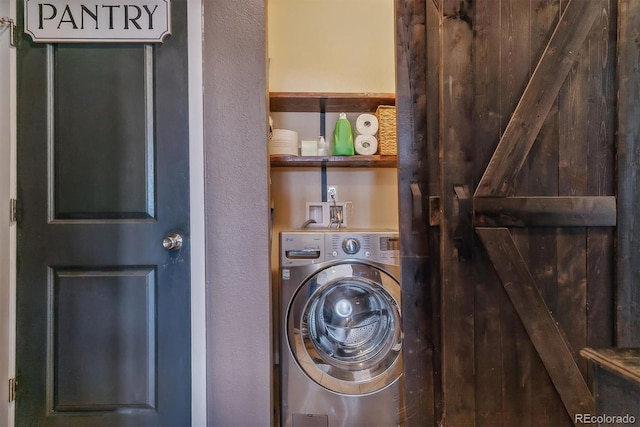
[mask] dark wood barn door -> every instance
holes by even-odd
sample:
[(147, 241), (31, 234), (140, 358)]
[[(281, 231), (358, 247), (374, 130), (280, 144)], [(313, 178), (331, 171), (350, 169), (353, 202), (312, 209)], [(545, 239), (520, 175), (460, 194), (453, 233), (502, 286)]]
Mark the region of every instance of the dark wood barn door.
[[(572, 425), (576, 414), (595, 414), (595, 407), (588, 383), (586, 363), (579, 358), (580, 348), (613, 344), (613, 229), (616, 219), (614, 192), (614, 103), (615, 11), (607, 1), (574, 0), (570, 2), (490, 1), (478, 2), (466, 12), (451, 2), (443, 2), (443, 51), (454, 55), (443, 55), (442, 120), (442, 223), (443, 349), (444, 419), (449, 424), (540, 426)], [(459, 19), (470, 13), (476, 37), (465, 19)], [(453, 398), (460, 383), (468, 393)], [(473, 363), (459, 355), (474, 354)], [(468, 375), (474, 373), (473, 388), (469, 386)]]
[[(18, 40), (18, 210), (17, 273), (17, 381), (16, 426), (189, 426), (191, 421), (189, 196), (188, 145), (186, 0), (172, 0), (172, 35), (161, 44), (34, 44), (27, 35)], [(178, 234), (183, 237), (182, 247), (165, 247), (164, 238)], [(23, 2), (17, 1), (19, 12)]]
[[(430, 251), (431, 266), (437, 258), (438, 272), (430, 275), (438, 278), (439, 307), (429, 319), (440, 325), (440, 338), (432, 342), (435, 350), (441, 352), (441, 370), (433, 368), (431, 406), (436, 424), (440, 418), (445, 426), (569, 426), (576, 423), (576, 414), (596, 414), (586, 362), (578, 354), (583, 347), (604, 347), (614, 345), (614, 236), (617, 217), (615, 192), (616, 64), (617, 1), (611, 0), (440, 0), (405, 4), (426, 3), (424, 35), (400, 26), (398, 36), (422, 39), (423, 54), (415, 68), (404, 67), (399, 56), (399, 70), (407, 69), (408, 95), (412, 101), (410, 122), (423, 119), (424, 150), (399, 150), (401, 185), (408, 169), (420, 167), (431, 171), (410, 176), (421, 185), (424, 198), (425, 222), (432, 222), (429, 238), (440, 243), (436, 251)], [(431, 83), (434, 75), (439, 83), (437, 94)], [(398, 100), (399, 116), (403, 115), (403, 99)], [(436, 15), (439, 28), (428, 27)], [(424, 98), (415, 94), (424, 89), (428, 95)], [(431, 130), (435, 121), (439, 124), (437, 133)], [(418, 153), (426, 157), (412, 163)], [(400, 50), (415, 52), (399, 43)], [(399, 117), (401, 142), (403, 119)]]

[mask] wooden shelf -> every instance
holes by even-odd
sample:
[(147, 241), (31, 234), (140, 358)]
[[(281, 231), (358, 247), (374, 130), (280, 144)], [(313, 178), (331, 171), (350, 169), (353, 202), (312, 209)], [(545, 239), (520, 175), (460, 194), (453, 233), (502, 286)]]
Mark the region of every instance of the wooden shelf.
[(620, 377), (624, 378), (637, 384), (640, 384), (640, 349), (636, 348), (607, 348), (599, 349), (585, 348), (580, 351), (581, 355), (588, 360), (595, 363), (605, 369)]
[(271, 167), (318, 167), (324, 165), (328, 167), (366, 167), (389, 168), (393, 168), (397, 167), (397, 156), (393, 155), (356, 155), (352, 156), (271, 156)]
[[(314, 112), (318, 113), (327, 112), (375, 112), (379, 105), (395, 105), (395, 93), (347, 93), (329, 92), (325, 93), (303, 92), (270, 92), (270, 112)], [(360, 167), (393, 168), (397, 167), (397, 156), (369, 155), (371, 156), (356, 155), (348, 156), (271, 156), (271, 167), (278, 167)]]
[(374, 112), (379, 105), (395, 105), (395, 94), (391, 93), (323, 93), (301, 92), (270, 92), (270, 112), (277, 112)]

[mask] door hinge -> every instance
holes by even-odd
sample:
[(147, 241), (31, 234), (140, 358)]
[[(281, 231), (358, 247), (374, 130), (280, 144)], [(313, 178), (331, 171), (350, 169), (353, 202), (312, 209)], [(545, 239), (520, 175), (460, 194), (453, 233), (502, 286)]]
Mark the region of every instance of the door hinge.
[(17, 382), (15, 378), (10, 378), (9, 381), (9, 402), (11, 402), (15, 401), (16, 395), (16, 388)]
[(10, 199), (10, 217), (9, 215), (10, 222), (15, 223), (17, 220), (17, 199)]
[(15, 38), (15, 21), (7, 16), (2, 16), (4, 17), (0, 17), (0, 25), (7, 26), (9, 26), (10, 35), (9, 33), (10, 41), (9, 39), (11, 47), (16, 47)]

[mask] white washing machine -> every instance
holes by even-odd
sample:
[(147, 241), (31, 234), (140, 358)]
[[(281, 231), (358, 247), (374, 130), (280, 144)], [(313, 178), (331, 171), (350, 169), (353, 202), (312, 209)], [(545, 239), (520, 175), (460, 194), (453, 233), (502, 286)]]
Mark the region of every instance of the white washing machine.
[(399, 273), (399, 233), (384, 231), (325, 230), (321, 231), (300, 230), (280, 233), (280, 385), (281, 397), (280, 418), (282, 426), (303, 427), (349, 427), (398, 426), (402, 403), (399, 380), (402, 373), (402, 342)]

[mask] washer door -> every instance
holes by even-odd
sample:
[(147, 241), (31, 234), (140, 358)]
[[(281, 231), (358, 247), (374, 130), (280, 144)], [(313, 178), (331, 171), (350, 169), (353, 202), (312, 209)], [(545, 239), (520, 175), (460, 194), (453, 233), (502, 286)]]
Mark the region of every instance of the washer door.
[(355, 262), (350, 262), (331, 266), (319, 271), (302, 284), (294, 296), (287, 314), (287, 325), (289, 345), (298, 365), (312, 380), (331, 391), (343, 394), (370, 394), (382, 389), (394, 382), (401, 374), (401, 347), (400, 288), (398, 282), (386, 272), (372, 265)]

